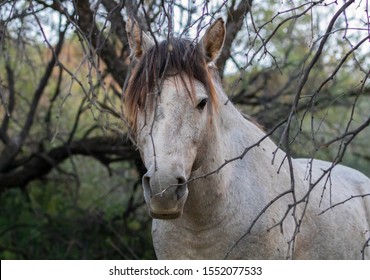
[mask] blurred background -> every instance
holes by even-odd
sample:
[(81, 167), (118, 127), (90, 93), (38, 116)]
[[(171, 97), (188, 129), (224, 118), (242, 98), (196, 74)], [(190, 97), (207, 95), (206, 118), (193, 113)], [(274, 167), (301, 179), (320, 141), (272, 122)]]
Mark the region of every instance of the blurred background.
[(140, 179), (145, 170), (138, 153), (128, 135), (121, 111), (121, 98), (131, 69), (125, 23), (128, 17), (135, 17), (144, 31), (160, 40), (173, 36), (189, 37), (199, 40), (210, 23), (222, 16), (226, 23), (227, 34), (223, 49), (217, 64), (226, 92), (241, 111), (261, 124), (279, 146), (295, 157), (318, 158), (348, 165), (370, 176), (370, 81), (370, 22), (368, 1), (246, 1), (146, 0), (142, 1), (94, 0), (71, 0), (27, 1), (0, 1), (0, 259), (155, 259), (150, 232), (151, 222), (143, 198)]

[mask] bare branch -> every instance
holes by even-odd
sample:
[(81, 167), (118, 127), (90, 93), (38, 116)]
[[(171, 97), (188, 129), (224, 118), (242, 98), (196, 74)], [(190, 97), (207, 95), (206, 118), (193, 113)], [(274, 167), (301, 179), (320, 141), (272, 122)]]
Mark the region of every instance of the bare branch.
[[(5, 173), (0, 173), (0, 193), (1, 193), (10, 188), (18, 187), (20, 188), (24, 188), (33, 180), (41, 178), (49, 173), (54, 168), (66, 159), (74, 155), (83, 155), (95, 157), (97, 159), (104, 159), (106, 163), (113, 162), (118, 155), (121, 160), (128, 160), (130, 161), (139, 159), (139, 155), (127, 137), (123, 136), (123, 139), (117, 139), (109, 137), (97, 137), (79, 140), (54, 148), (47, 152), (43, 152), (31, 155), (27, 160), (22, 160), (20, 165), (11, 167), (12, 170)], [(107, 158), (110, 154), (113, 158)]]
[(235, 10), (233, 5), (229, 10), (226, 25), (226, 36), (223, 48), (220, 56), (217, 61), (217, 66), (221, 75), (223, 74), (226, 62), (229, 58), (231, 53), (231, 48), (234, 41), (239, 31), (242, 29), (245, 16), (249, 13), (253, 2), (253, 0), (242, 0)]
[(352, 196), (340, 202), (336, 203), (332, 205), (326, 209), (319, 213), (319, 215), (321, 215), (332, 209), (349, 201), (356, 198), (364, 198), (368, 196), (370, 196), (370, 193), (366, 193), (368, 194), (354, 195), (352, 195)]

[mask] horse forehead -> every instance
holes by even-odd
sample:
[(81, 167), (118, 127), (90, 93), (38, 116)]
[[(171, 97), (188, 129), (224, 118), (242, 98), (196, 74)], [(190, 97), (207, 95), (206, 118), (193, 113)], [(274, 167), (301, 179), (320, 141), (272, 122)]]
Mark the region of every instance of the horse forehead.
[(176, 103), (180, 103), (185, 102), (193, 103), (194, 99), (198, 99), (202, 97), (206, 96), (205, 86), (199, 81), (194, 79), (192, 82), (186, 77), (182, 79), (176, 76), (174, 76), (165, 80), (162, 86), (161, 95), (161, 99), (165, 102), (172, 101)]

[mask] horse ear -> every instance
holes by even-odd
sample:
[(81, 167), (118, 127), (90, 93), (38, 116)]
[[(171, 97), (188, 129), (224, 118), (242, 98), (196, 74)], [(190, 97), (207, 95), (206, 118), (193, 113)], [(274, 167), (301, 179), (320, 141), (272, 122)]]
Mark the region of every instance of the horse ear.
[(225, 24), (222, 18), (218, 18), (207, 30), (200, 42), (201, 45), (203, 49), (206, 59), (207, 63), (211, 62), (215, 62), (219, 56), (221, 52), (225, 38), (226, 32)]
[(131, 57), (132, 57), (138, 60), (139, 59), (151, 48), (154, 44), (153, 40), (144, 32), (140, 29), (138, 22), (134, 19), (133, 20), (129, 18), (126, 22), (126, 30), (129, 44), (131, 52)]

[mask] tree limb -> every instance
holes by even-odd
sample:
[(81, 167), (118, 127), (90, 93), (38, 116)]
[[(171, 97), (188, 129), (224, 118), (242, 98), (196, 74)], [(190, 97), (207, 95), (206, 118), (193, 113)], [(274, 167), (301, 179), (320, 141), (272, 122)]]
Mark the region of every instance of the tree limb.
[(232, 7), (229, 11), (226, 24), (226, 36), (223, 48), (220, 56), (217, 61), (217, 66), (221, 75), (223, 74), (226, 63), (226, 61), (230, 58), (232, 45), (238, 33), (242, 28), (245, 15), (250, 11), (253, 0), (241, 0), (236, 10)]
[[(18, 166), (12, 166), (12, 170), (9, 170), (5, 173), (0, 173), (0, 193), (1, 193), (10, 188), (18, 187), (20, 188), (24, 188), (33, 180), (41, 178), (48, 174), (53, 169), (69, 157), (75, 155), (80, 155), (91, 156), (99, 160), (104, 158), (106, 164), (109, 164), (108, 156), (119, 156), (121, 160), (136, 161), (140, 159), (140, 155), (126, 135), (121, 139), (105, 136), (97, 137), (79, 140), (51, 149), (50, 151), (38, 153), (33, 155), (26, 161), (22, 161), (22, 165)], [(114, 158), (109, 159), (113, 162)]]
[[(76, 11), (78, 15), (78, 19), (77, 23), (84, 35), (95, 49), (95, 52), (102, 58), (106, 65), (108, 69), (109, 73), (111, 73), (116, 82), (122, 87), (123, 87), (128, 70), (128, 65), (126, 65), (124, 61), (126, 57), (123, 58), (116, 55), (116, 50), (112, 44), (103, 36), (102, 32), (98, 28), (95, 22), (94, 15), (93, 11), (90, 8), (90, 4), (88, 0), (80, 0), (76, 2)], [(128, 58), (129, 53), (126, 53), (126, 54)]]

